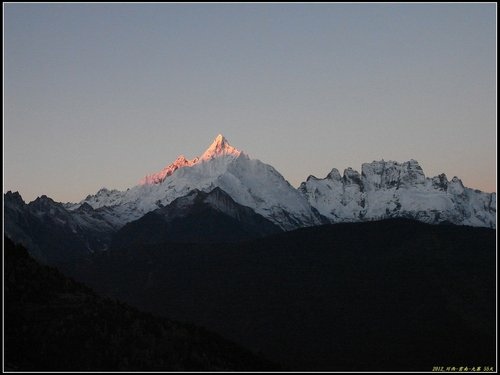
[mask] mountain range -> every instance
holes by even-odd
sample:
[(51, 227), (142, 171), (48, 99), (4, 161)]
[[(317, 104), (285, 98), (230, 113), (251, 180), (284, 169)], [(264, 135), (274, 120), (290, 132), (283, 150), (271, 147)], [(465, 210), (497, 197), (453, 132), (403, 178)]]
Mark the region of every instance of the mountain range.
[[(77, 203), (59, 203), (44, 195), (27, 204), (17, 191), (4, 193), (6, 328), (6, 364), (10, 370), (218, 370), (363, 371), (429, 371), (438, 366), (491, 366), (495, 364), (496, 292), (496, 194), (466, 188), (456, 176), (450, 180), (443, 174), (429, 179), (415, 160), (400, 162), (382, 160), (363, 164), (360, 173), (348, 167), (342, 174), (335, 168), (324, 178), (310, 177), (294, 189), (277, 170), (230, 145), (220, 134), (205, 152), (192, 160), (181, 156), (157, 173), (148, 174), (127, 191), (102, 189)], [(18, 245), (24, 245), (31, 257)]]
[[(487, 193), (465, 187), (457, 176), (449, 180), (444, 173), (432, 178), (426, 176), (416, 160), (400, 163), (393, 161), (375, 161), (362, 165), (361, 173), (349, 168), (341, 175), (335, 167), (323, 180), (310, 175), (297, 190), (273, 167), (249, 156), (231, 145), (224, 136), (218, 135), (205, 152), (190, 161), (182, 155), (157, 173), (146, 175), (139, 184), (124, 191), (102, 189), (77, 203), (59, 203), (43, 195), (27, 205), (17, 191), (4, 194), (5, 214), (5, 233), (14, 240), (25, 245), (38, 259), (50, 262), (108, 249), (117, 233), (132, 233), (146, 239), (146, 232), (153, 238), (185, 241), (201, 235), (190, 229), (202, 225), (200, 213), (210, 209), (215, 218), (209, 231), (205, 230), (200, 240), (223, 241), (257, 237), (283, 230), (288, 231), (299, 228), (331, 223), (372, 221), (390, 218), (409, 218), (432, 224), (448, 223), (481, 227), (496, 228), (496, 193)], [(69, 242), (73, 244), (70, 254), (64, 244)], [(153, 234), (152, 227), (163, 229)], [(216, 228), (228, 228), (217, 234)], [(61, 246), (54, 245), (54, 237)]]

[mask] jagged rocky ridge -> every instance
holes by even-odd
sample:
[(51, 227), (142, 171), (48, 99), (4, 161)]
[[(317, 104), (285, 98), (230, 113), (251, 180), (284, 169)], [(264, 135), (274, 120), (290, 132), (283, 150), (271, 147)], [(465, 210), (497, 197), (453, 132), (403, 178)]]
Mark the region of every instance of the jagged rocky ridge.
[(178, 198), (187, 197), (194, 192), (211, 193), (216, 189), (221, 194), (211, 194), (212, 198), (220, 199), (218, 210), (225, 205), (227, 195), (238, 206), (254, 212), (284, 230), (330, 223), (367, 221), (398, 217), (409, 218), (432, 224), (447, 223), (496, 228), (496, 194), (466, 188), (456, 176), (449, 181), (444, 174), (430, 178), (426, 177), (416, 160), (401, 163), (390, 161), (376, 161), (362, 165), (361, 174), (348, 167), (342, 177), (336, 168), (322, 179), (311, 176), (295, 190), (274, 167), (250, 157), (233, 146), (220, 134), (203, 154), (191, 160), (182, 156), (159, 172), (144, 177), (138, 185), (124, 191), (102, 189), (78, 203), (59, 204), (45, 195), (26, 205), (18, 193), (9, 192), (4, 195), (5, 209), (5, 233), (16, 241), (24, 244), (40, 260), (50, 261), (68, 257), (67, 243), (71, 243), (72, 256), (107, 249), (114, 234), (125, 225), (135, 221), (156, 210), (164, 210)]
[(321, 179), (311, 176), (299, 186), (299, 190), (308, 200), (310, 204), (332, 223), (377, 220), (398, 217), (410, 218), (431, 224), (446, 223), (494, 228), (496, 227), (496, 194), (483, 192), (465, 187), (460, 179), (455, 177), (449, 181), (445, 174), (430, 178), (425, 177), (424, 172), (415, 159), (402, 163), (381, 160), (363, 164), (361, 174), (350, 168), (346, 169), (342, 177), (337, 169), (333, 169), (325, 178)]
[(63, 204), (56, 202), (44, 195), (27, 204), (23, 200), (19, 193), (13, 193), (9, 191), (4, 196), (4, 232), (15, 241), (22, 244), (28, 248), (33, 256), (46, 263), (52, 263), (77, 257), (93, 252), (107, 249), (113, 234), (119, 228), (104, 218), (109, 210), (106, 206), (96, 210), (89, 205), (84, 203), (72, 211), (67, 210)]

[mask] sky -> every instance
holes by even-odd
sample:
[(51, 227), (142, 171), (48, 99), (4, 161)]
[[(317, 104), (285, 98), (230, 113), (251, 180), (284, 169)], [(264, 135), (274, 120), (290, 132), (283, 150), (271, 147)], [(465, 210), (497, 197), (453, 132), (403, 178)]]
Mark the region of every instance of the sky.
[(4, 191), (19, 191), (27, 203), (43, 194), (61, 202), (77, 202), (103, 187), (122, 190), (132, 187), (147, 174), (157, 172), (183, 154), (189, 159), (201, 155), (220, 132), (231, 144), (251, 156), (275, 167), (295, 188), (311, 174), (323, 178), (334, 168), (361, 170), (361, 164), (375, 160), (418, 161), (428, 178), (441, 173), (461, 178), (466, 186), (489, 192), (496, 191), (496, 3), (394, 4), (277, 3), (273, 4), (172, 3), (156, 4), (39, 4), (3, 3), (4, 99)]

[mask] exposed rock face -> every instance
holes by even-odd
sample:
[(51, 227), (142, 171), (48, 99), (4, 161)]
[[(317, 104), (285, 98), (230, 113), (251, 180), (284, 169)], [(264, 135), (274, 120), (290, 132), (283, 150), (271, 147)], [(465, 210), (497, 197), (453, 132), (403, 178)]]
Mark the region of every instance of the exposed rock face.
[(72, 259), (91, 252), (106, 250), (112, 234), (117, 229), (103, 217), (107, 208), (95, 210), (88, 204), (82, 204), (78, 209), (71, 211), (67, 210), (63, 204), (56, 202), (44, 195), (27, 204), (23, 200), (17, 192), (13, 193), (9, 191), (4, 196), (5, 234), (17, 242), (22, 244), (28, 248), (31, 254), (41, 261), (51, 263)]
[(323, 180), (311, 176), (299, 186), (299, 191), (308, 199), (309, 203), (323, 215), (333, 222), (366, 221), (397, 217), (407, 217), (434, 224), (446, 222), (462, 225), (480, 226), (496, 228), (496, 194), (482, 192), (465, 187), (460, 179), (455, 177), (449, 182), (445, 174), (430, 178), (426, 178), (422, 169), (416, 160), (412, 160), (402, 163), (381, 160), (363, 164), (361, 175), (351, 168), (345, 169), (343, 177), (335, 168)]

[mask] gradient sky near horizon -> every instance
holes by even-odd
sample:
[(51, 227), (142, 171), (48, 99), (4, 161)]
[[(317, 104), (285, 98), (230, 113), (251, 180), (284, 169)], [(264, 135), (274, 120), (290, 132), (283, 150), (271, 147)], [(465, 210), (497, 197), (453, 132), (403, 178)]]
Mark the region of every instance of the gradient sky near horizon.
[(429, 178), (443, 172), (451, 179), (456, 174), (467, 186), (491, 192), (496, 190), (496, 4), (291, 4), (32, 4), (4, 3), (4, 191), (19, 191), (26, 202), (44, 194), (60, 202), (78, 201), (104, 187), (122, 190), (135, 185), (144, 175), (158, 171), (182, 154), (189, 158), (200, 155), (221, 132), (233, 146), (275, 167), (295, 187), (310, 174), (324, 178), (332, 168), (361, 170), (362, 163), (380, 159), (402, 161), (416, 158)]

